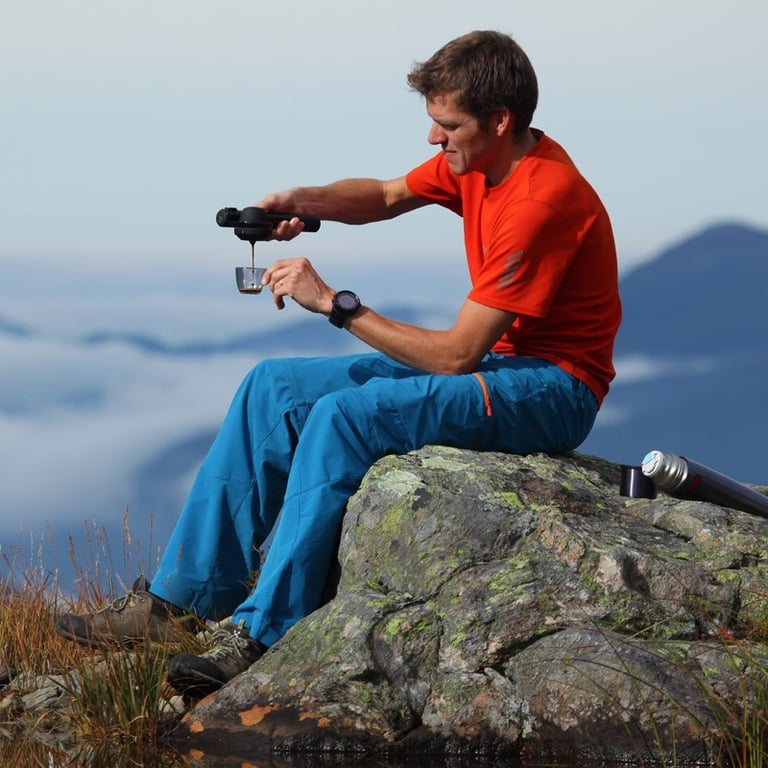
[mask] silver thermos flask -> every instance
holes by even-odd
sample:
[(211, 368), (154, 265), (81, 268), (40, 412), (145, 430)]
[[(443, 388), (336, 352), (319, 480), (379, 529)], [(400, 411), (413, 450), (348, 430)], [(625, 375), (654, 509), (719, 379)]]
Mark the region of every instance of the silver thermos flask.
[(696, 462), (681, 456), (654, 450), (645, 455), (642, 464), (642, 473), (652, 480), (657, 488), (671, 495), (684, 499), (704, 501), (758, 515), (768, 518), (768, 496)]

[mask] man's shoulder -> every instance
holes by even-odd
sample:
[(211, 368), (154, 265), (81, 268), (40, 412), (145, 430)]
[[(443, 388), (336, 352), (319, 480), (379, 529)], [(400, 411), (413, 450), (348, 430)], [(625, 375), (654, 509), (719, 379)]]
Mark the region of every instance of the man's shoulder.
[(527, 162), (521, 165), (524, 172), (519, 179), (520, 184), (525, 196), (528, 200), (548, 204), (568, 202), (584, 205), (603, 207), (594, 189), (578, 168), (562, 145), (546, 135), (542, 135), (532, 153), (526, 158)]

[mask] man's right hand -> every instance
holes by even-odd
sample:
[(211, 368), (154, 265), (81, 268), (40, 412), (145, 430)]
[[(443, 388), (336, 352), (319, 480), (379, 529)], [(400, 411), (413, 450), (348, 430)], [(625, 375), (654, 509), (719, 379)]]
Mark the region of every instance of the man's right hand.
[[(283, 213), (290, 212), (302, 213), (297, 208), (296, 196), (293, 189), (287, 189), (266, 196), (254, 205), (269, 212)], [(292, 239), (302, 232), (305, 224), (299, 219), (295, 217), (287, 221), (280, 221), (273, 229), (270, 239), (287, 241)]]

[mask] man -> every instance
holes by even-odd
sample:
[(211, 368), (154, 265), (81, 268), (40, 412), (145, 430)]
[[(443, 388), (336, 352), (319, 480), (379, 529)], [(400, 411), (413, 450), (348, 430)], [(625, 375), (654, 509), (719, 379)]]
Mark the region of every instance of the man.
[[(530, 124), (538, 99), (536, 76), (526, 55), (510, 37), (496, 32), (474, 32), (449, 43), (409, 74), (409, 85), (424, 97), (432, 125), (427, 140), (440, 151), (406, 175), (392, 180), (348, 179), (320, 187), (299, 187), (266, 196), (257, 205), (268, 210), (314, 214), (324, 219), (357, 224), (388, 219), (436, 202), (463, 217), (471, 289), (448, 330), (428, 330), (382, 317), (350, 291), (338, 291), (325, 283), (307, 259), (280, 259), (267, 269), (263, 280), (281, 309), (287, 297), (368, 343), (377, 352), (336, 358), (264, 361), (247, 375), (200, 470), (151, 586), (140, 581), (129, 594), (96, 614), (61, 616), (56, 630), (72, 639), (95, 644), (167, 633), (174, 615), (197, 615), (206, 619), (232, 615), (211, 649), (201, 655), (181, 654), (171, 659), (168, 678), (177, 689), (193, 696), (211, 692), (250, 666), (294, 624), (320, 605), (346, 504), (372, 463), (386, 454), (408, 452), (430, 443), (516, 453), (569, 451), (587, 437), (613, 375), (612, 348), (620, 318), (615, 247), (609, 219), (599, 199), (560, 146)], [(281, 514), (255, 589), (248, 591), (249, 575), (260, 568), (258, 550)], [(279, 223), (274, 236), (291, 240), (304, 225), (295, 218)]]

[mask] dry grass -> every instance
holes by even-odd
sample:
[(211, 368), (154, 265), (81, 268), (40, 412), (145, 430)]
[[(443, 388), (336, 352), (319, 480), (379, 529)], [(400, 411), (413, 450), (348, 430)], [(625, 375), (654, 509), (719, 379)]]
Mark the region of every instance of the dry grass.
[[(123, 563), (116, 569), (104, 531), (91, 526), (86, 535), (85, 553), (76, 552), (73, 544), (70, 553), (74, 575), (74, 588), (63, 590), (57, 573), (45, 570), (46, 542), (31, 542), (26, 551), (20, 546), (0, 553), (0, 562), (6, 573), (0, 580), (0, 663), (18, 674), (13, 685), (0, 690), (0, 751), (6, 764), (23, 766), (50, 765), (126, 765), (169, 766), (176, 763), (165, 747), (166, 736), (179, 719), (164, 705), (170, 694), (164, 683), (168, 658), (180, 650), (198, 652), (203, 642), (190, 635), (183, 647), (148, 642), (129, 649), (121, 648), (105, 653), (62, 638), (53, 631), (56, 618), (60, 613), (94, 611), (127, 590), (122, 580), (130, 582), (147, 564), (131, 548), (126, 516), (124, 520)], [(40, 686), (40, 676), (57, 676), (68, 705), (30, 713), (20, 704), (22, 695)], [(96, 754), (110, 757), (105, 761), (93, 761)], [(59, 763), (58, 754), (68, 757)]]

